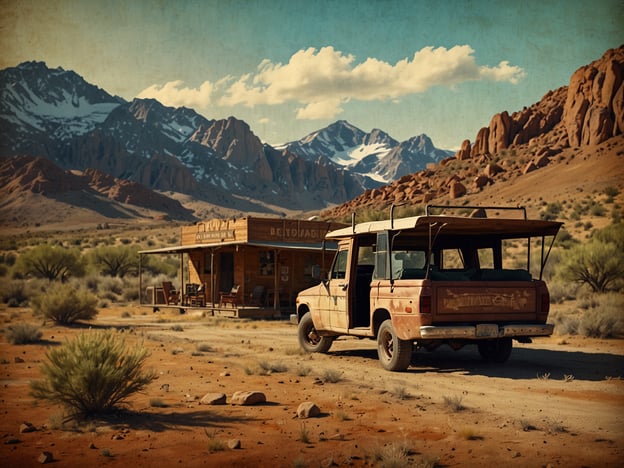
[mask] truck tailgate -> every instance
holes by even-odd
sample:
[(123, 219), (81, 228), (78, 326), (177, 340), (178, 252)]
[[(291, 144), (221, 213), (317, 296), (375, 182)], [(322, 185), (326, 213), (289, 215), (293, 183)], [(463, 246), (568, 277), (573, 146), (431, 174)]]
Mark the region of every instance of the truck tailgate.
[(468, 321), (472, 322), (489, 321), (499, 322), (504, 321), (531, 321), (537, 319), (537, 287), (534, 283), (520, 282), (506, 282), (504, 286), (499, 282), (494, 285), (489, 282), (446, 282), (436, 284), (433, 288), (433, 300), (435, 304), (433, 322), (457, 322)]

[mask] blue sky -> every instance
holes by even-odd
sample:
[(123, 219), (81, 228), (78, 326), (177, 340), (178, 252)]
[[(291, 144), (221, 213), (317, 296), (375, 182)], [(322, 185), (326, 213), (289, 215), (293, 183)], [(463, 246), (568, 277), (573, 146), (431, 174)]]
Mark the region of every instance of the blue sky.
[(437, 147), (457, 149), (465, 138), (473, 140), (480, 127), (487, 126), (494, 113), (517, 111), (538, 101), (548, 91), (567, 84), (574, 70), (600, 57), (608, 49), (624, 45), (624, 0), (495, 1), (477, 0), (453, 1), (389, 0), (207, 0), (203, 1), (131, 0), (0, 0), (0, 69), (30, 60), (45, 61), (48, 66), (73, 70), (98, 87), (129, 100), (137, 96), (157, 98), (166, 105), (191, 107), (209, 119), (233, 116), (245, 120), (262, 140), (273, 145), (297, 139), (342, 118), (366, 131), (379, 127), (400, 141), (425, 132)]

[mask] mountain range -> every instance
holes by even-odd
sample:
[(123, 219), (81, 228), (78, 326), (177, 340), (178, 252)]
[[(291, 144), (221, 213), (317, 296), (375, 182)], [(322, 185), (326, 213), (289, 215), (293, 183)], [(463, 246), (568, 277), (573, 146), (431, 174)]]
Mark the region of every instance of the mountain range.
[[(0, 71), (0, 158), (27, 156), (46, 158), (65, 171), (97, 171), (120, 181), (130, 181), (163, 194), (183, 194), (216, 206), (240, 211), (281, 212), (285, 210), (317, 210), (350, 200), (370, 188), (374, 188), (447, 157), (451, 153), (436, 149), (425, 134), (400, 143), (378, 129), (366, 133), (344, 121), (339, 121), (300, 140), (275, 148), (262, 143), (245, 122), (234, 117), (211, 121), (191, 109), (166, 107), (154, 99), (135, 99), (130, 102), (88, 83), (75, 72), (49, 68), (43, 62), (25, 62), (18, 66)], [(188, 211), (175, 208), (167, 213), (170, 217), (187, 219)], [(133, 204), (147, 197), (129, 197)], [(143, 207), (159, 210), (163, 203)], [(66, 189), (60, 185), (51, 191), (58, 193)], [(18, 159), (6, 167), (12, 167), (25, 159)]]
[(406, 204), (444, 203), (531, 204), (536, 211), (547, 200), (571, 201), (585, 190), (594, 192), (612, 186), (624, 189), (624, 45), (572, 73), (569, 84), (547, 92), (541, 100), (516, 112), (501, 111), (471, 140), (465, 140), (456, 154), (437, 149), (425, 134), (399, 142), (378, 128), (367, 133), (342, 120), (295, 141), (274, 147), (262, 143), (245, 122), (234, 117), (211, 121), (189, 108), (169, 108), (150, 98), (128, 102), (88, 83), (74, 72), (49, 68), (42, 62), (28, 62), (0, 71), (0, 226), (68, 225), (72, 219), (87, 223), (107, 222), (113, 219), (176, 219), (181, 221), (253, 214), (298, 215), (306, 212), (336, 219), (363, 210)]

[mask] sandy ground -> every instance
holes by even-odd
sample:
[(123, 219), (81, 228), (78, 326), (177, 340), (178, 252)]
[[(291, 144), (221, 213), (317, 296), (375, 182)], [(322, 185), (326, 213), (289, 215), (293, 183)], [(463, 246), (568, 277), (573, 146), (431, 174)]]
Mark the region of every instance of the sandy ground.
[[(417, 351), (407, 373), (385, 372), (377, 362), (375, 343), (369, 340), (337, 339), (328, 355), (305, 355), (298, 350), (296, 326), (284, 321), (269, 321), (204, 318), (198, 313), (183, 315), (133, 307), (104, 308), (90, 326), (123, 328), (128, 345), (142, 342), (152, 352), (147, 364), (160, 376), (141, 394), (131, 397), (128, 409), (103, 420), (84, 423), (77, 427), (61, 428), (62, 410), (46, 402), (36, 402), (29, 394), (29, 382), (39, 377), (46, 350), (90, 328), (44, 325), (42, 343), (17, 346), (8, 344), (4, 334), (0, 335), (0, 412), (0, 466), (39, 466), (41, 452), (51, 452), (56, 467), (93, 466), (155, 467), (234, 466), (240, 467), (417, 466), (603, 467), (624, 465), (624, 340), (599, 340), (557, 336), (530, 344), (515, 344), (512, 356), (504, 366), (482, 363), (474, 346), (455, 352), (445, 347), (433, 352)], [(231, 405), (231, 395), (237, 391), (263, 391), (267, 403), (250, 406)], [(3, 330), (16, 321), (33, 321), (29, 310), (4, 308), (0, 312)], [(322, 412), (317, 418), (299, 419), (295, 414), (300, 403), (314, 401)], [(226, 405), (200, 405), (201, 396), (214, 392), (227, 394)], [(37, 430), (21, 434), (20, 424), (31, 422)], [(239, 440), (239, 449), (227, 446)]]

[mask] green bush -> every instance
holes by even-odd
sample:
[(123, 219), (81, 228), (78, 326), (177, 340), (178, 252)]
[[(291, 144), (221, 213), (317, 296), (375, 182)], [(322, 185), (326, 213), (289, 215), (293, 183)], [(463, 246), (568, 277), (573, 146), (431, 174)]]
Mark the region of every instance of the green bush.
[(17, 345), (35, 343), (41, 339), (42, 335), (41, 328), (37, 325), (29, 323), (17, 323), (9, 326), (6, 335), (9, 343)]
[(56, 280), (65, 281), (70, 277), (80, 277), (84, 275), (85, 271), (84, 262), (77, 249), (69, 249), (62, 247), (45, 244), (41, 244), (26, 252), (20, 255), (17, 259), (15, 267), (15, 272), (25, 276), (30, 275), (39, 278), (44, 278), (52, 281)]
[(101, 246), (92, 251), (89, 257), (91, 262), (99, 273), (109, 276), (122, 278), (127, 275), (136, 275), (138, 271), (139, 256), (137, 247), (131, 247), (126, 244), (121, 246)]
[(154, 372), (142, 370), (149, 353), (143, 346), (126, 346), (124, 339), (114, 331), (81, 332), (73, 341), (67, 341), (60, 347), (50, 350), (46, 355), (47, 360), (41, 367), (43, 379), (31, 382), (32, 395), (36, 398), (46, 400), (63, 405), (72, 417), (83, 417), (108, 412), (118, 408), (130, 395), (142, 391), (156, 376)]
[(76, 289), (70, 285), (59, 285), (46, 292), (34, 297), (31, 302), (35, 314), (54, 321), (60, 324), (70, 324), (80, 320), (89, 320), (93, 318), (97, 315), (97, 311), (96, 306), (98, 301), (96, 297), (88, 291)]
[(618, 293), (610, 293), (606, 294), (592, 294), (577, 302), (577, 308), (561, 310), (549, 314), (549, 322), (555, 324), (555, 329), (558, 334), (566, 334), (597, 338), (615, 338), (624, 336), (624, 318), (621, 312), (624, 308), (624, 296)]
[(574, 246), (562, 255), (561, 262), (557, 267), (558, 274), (565, 281), (572, 281), (588, 285), (595, 292), (605, 292), (609, 290), (617, 290), (622, 287), (622, 279), (624, 275), (624, 236), (621, 223), (595, 232), (592, 237), (587, 243)]
[(614, 338), (624, 336), (624, 318), (621, 313), (624, 308), (624, 296), (615, 293), (597, 295), (594, 297), (595, 301), (589, 309), (583, 313), (580, 319), (578, 330), (580, 335), (589, 337), (600, 338)]
[(25, 282), (21, 280), (9, 281), (11, 282), (2, 283), (0, 287), (0, 297), (3, 303), (7, 303), (11, 306), (18, 306), (25, 303), (28, 299), (28, 296), (26, 290)]

